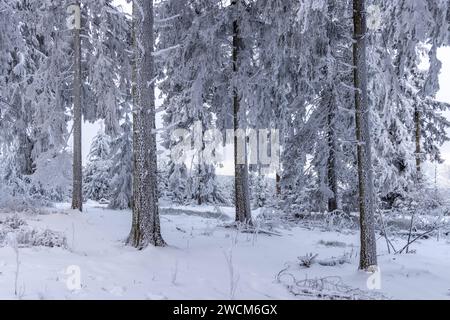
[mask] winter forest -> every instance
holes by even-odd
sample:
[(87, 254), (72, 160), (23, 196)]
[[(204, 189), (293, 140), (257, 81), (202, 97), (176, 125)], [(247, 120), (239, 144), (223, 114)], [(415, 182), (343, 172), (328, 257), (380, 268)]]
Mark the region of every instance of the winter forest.
[(0, 0), (0, 299), (343, 299), (450, 299), (450, 173), (446, 145), (450, 140), (450, 99), (440, 98), (450, 91), (450, 0)]

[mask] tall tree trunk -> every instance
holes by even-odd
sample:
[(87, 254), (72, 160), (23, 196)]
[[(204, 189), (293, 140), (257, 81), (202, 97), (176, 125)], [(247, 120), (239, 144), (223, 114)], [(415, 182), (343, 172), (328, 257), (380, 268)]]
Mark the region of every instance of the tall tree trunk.
[[(238, 89), (235, 85), (233, 89), (233, 115), (235, 136), (234, 137), (234, 155), (235, 177), (235, 192), (236, 222), (252, 224), (248, 179), (247, 141), (245, 136), (241, 146), (244, 150), (239, 150), (238, 138), (243, 138), (236, 135), (237, 131), (240, 127), (240, 98)], [(237, 17), (233, 22), (232, 56), (233, 70), (234, 75), (237, 76), (239, 69), (239, 58), (242, 45), (242, 40), (240, 37), (240, 32), (239, 23)], [(233, 0), (230, 4), (234, 7), (235, 11), (239, 11), (240, 0)], [(243, 158), (238, 156), (239, 152), (243, 154)]]
[(19, 143), (20, 143), (19, 147), (20, 161), (21, 161), (20, 166), (20, 173), (23, 175), (32, 175), (34, 172), (34, 166), (32, 154), (33, 150), (34, 144), (32, 140), (28, 135), (27, 133), (22, 133), (20, 134), (19, 135)]
[(276, 175), (276, 196), (279, 197), (281, 196), (281, 176), (279, 172), (277, 170)]
[[(72, 209), (76, 209), (82, 211), (83, 202), (82, 195), (82, 118), (81, 95), (81, 44), (79, 23), (76, 23), (73, 31), (74, 35), (74, 72), (73, 95), (74, 102), (73, 105), (73, 178), (72, 203)], [(76, 4), (79, 8), (80, 4), (77, 0)], [(76, 15), (75, 19), (80, 19)]]
[[(338, 196), (338, 189), (336, 167), (336, 136), (335, 125), (336, 109), (334, 105), (335, 89), (333, 85), (329, 85), (325, 93), (327, 96), (327, 139), (328, 152), (327, 165), (327, 186), (332, 195), (328, 197), (328, 212), (335, 212), (338, 208), (337, 200)], [(327, 0), (328, 20), (333, 21), (333, 15), (336, 5), (336, 0)], [(328, 81), (334, 81), (331, 78), (335, 73), (333, 64), (329, 64), (326, 70)], [(329, 39), (329, 43), (330, 48), (333, 48), (334, 44), (332, 39), (334, 38), (333, 30), (327, 29), (327, 35)]]
[(133, 35), (135, 55), (134, 68), (135, 85), (133, 89), (134, 102), (133, 135), (134, 170), (133, 175), (134, 180), (133, 187), (133, 208), (132, 227), (127, 242), (140, 250), (150, 244), (156, 246), (164, 246), (165, 242), (161, 237), (157, 185), (157, 163), (155, 123), (155, 78), (153, 53), (154, 49), (153, 10), (153, 1), (147, 0), (134, 0), (133, 5)]
[(196, 194), (194, 194), (194, 198), (196, 198), (197, 202), (198, 205), (202, 205), (204, 201), (208, 200), (203, 198), (203, 192), (204, 174), (203, 170), (205, 170), (205, 166), (203, 164), (204, 159), (203, 158), (203, 154), (206, 146), (204, 141), (203, 138), (205, 134), (205, 131), (203, 125), (203, 119), (197, 119), (199, 120), (201, 124), (196, 134), (201, 133), (201, 136), (198, 136), (194, 139), (197, 139), (197, 143), (201, 144), (201, 147), (197, 145), (198, 149), (198, 153), (197, 174), (197, 187)]
[(203, 179), (202, 172), (202, 168), (204, 168), (201, 163), (202, 159), (202, 153), (204, 149), (204, 145), (203, 143), (202, 150), (199, 150), (199, 154), (198, 155), (199, 159), (198, 166), (198, 170), (197, 174), (198, 174), (197, 196), (197, 201), (198, 205), (202, 205), (203, 201), (202, 196), (202, 187)]
[(414, 115), (415, 129), (415, 137), (416, 151), (415, 149), (416, 156), (415, 154), (416, 160), (416, 169), (417, 181), (420, 181), (421, 177), (421, 129), (420, 116), (420, 112), (417, 107), (416, 105), (415, 107)]
[(374, 229), (374, 206), (373, 183), (373, 176), (371, 154), (370, 125), (370, 111), (368, 103), (367, 90), (366, 35), (365, 0), (353, 0), (354, 43), (353, 48), (353, 55), (354, 61), (355, 111), (357, 150), (358, 174), (359, 201), (360, 221), (360, 239), (361, 243), (359, 268), (366, 271), (369, 267), (377, 265), (376, 245), (376, 241)]
[(336, 140), (334, 119), (335, 115), (335, 111), (333, 107), (331, 95), (329, 99), (328, 113), (327, 118), (327, 140), (328, 148), (327, 171), (327, 181), (329, 190), (334, 194), (328, 198), (328, 212), (332, 212), (338, 209), (337, 200), (337, 195), (338, 191), (336, 171)]

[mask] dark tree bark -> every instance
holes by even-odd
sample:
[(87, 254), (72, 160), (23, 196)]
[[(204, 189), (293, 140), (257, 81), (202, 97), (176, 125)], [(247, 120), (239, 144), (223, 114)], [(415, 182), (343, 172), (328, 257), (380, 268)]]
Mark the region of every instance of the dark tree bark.
[(330, 95), (328, 110), (327, 121), (327, 141), (328, 147), (327, 170), (327, 181), (329, 190), (333, 193), (328, 199), (328, 212), (333, 212), (338, 209), (337, 200), (338, 187), (337, 183), (336, 166), (336, 139), (334, 117), (335, 119), (335, 111), (333, 107), (333, 102)]
[[(328, 96), (326, 98), (327, 108), (327, 116), (326, 120), (327, 124), (327, 144), (328, 148), (327, 167), (327, 184), (329, 191), (331, 191), (332, 195), (328, 197), (328, 212), (335, 212), (338, 208), (338, 186), (336, 160), (336, 140), (337, 140), (335, 128), (336, 114), (335, 100), (334, 98), (336, 94), (335, 89), (333, 85), (329, 85), (324, 94)], [(335, 0), (327, 0), (328, 19), (333, 20), (333, 13), (335, 9)], [(328, 44), (331, 48), (335, 47), (335, 42), (331, 40), (335, 38), (334, 30), (327, 28)], [(332, 64), (328, 64), (326, 70), (327, 78), (332, 77), (334, 68)]]
[[(72, 201), (72, 209), (76, 209), (82, 211), (83, 202), (82, 193), (82, 117), (81, 94), (81, 51), (80, 30), (76, 25), (73, 31), (74, 35), (74, 66), (73, 101), (73, 178)], [(80, 6), (80, 4), (77, 0), (76, 5)]]
[(415, 151), (416, 155), (415, 154), (416, 160), (416, 169), (417, 181), (420, 181), (421, 177), (421, 129), (420, 116), (420, 112), (416, 105), (414, 114), (415, 130), (415, 143), (416, 147)]
[[(240, 122), (241, 110), (239, 89), (235, 86), (233, 89), (233, 115), (235, 136), (234, 137), (234, 155), (235, 177), (235, 194), (236, 222), (252, 224), (248, 178), (247, 144), (245, 136), (243, 142), (239, 146), (238, 141), (239, 137), (236, 135), (237, 131), (240, 127)], [(239, 70), (239, 58), (242, 47), (242, 40), (240, 36), (240, 29), (238, 20), (236, 17), (233, 23), (232, 55), (233, 71), (234, 75), (236, 76)], [(240, 0), (233, 0), (231, 4), (235, 11), (239, 11)], [(242, 153), (243, 157), (239, 157), (240, 153)], [(243, 150), (239, 150), (240, 146)]]
[(20, 162), (21, 160), (20, 167), (20, 173), (24, 175), (31, 175), (34, 173), (35, 169), (34, 163), (32, 155), (34, 144), (31, 138), (25, 133), (21, 134), (19, 134), (19, 139), (20, 143), (19, 148), (20, 149), (19, 154), (21, 155)]
[[(197, 193), (198, 191), (197, 199), (197, 203), (198, 205), (202, 205), (202, 184), (203, 182), (201, 176), (202, 178), (202, 174), (200, 165), (199, 164), (198, 171), (198, 180), (199, 178), (198, 184), (198, 188)], [(200, 158), (200, 155), (199, 156)]]
[(133, 208), (132, 227), (127, 242), (130, 245), (140, 249), (144, 248), (150, 244), (156, 246), (164, 246), (165, 242), (161, 236), (157, 184), (157, 157), (155, 123), (155, 76), (153, 51), (154, 53), (154, 32), (153, 1), (145, 0), (134, 0), (133, 5), (133, 35), (135, 55), (135, 61), (134, 72), (135, 84), (133, 88), (134, 107), (133, 128), (133, 151), (134, 155), (133, 182)]
[(360, 222), (360, 239), (361, 243), (359, 268), (366, 271), (369, 267), (377, 265), (376, 245), (376, 241), (374, 229), (374, 210), (373, 177), (371, 151), (370, 126), (370, 111), (368, 103), (367, 88), (366, 36), (366, 31), (365, 0), (353, 0), (354, 43), (353, 48), (353, 55), (354, 61), (355, 111), (357, 150), (359, 200)]
[(281, 176), (279, 172), (277, 170), (276, 175), (276, 196), (279, 197), (281, 196)]

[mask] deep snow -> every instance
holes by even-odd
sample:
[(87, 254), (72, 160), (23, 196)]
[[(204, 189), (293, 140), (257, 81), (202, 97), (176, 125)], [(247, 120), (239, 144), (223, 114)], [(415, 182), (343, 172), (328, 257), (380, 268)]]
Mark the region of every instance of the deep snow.
[[(88, 202), (83, 214), (68, 209), (69, 204), (61, 204), (45, 215), (20, 215), (32, 226), (63, 232), (67, 238), (68, 249), (43, 247), (19, 248), (18, 297), (14, 293), (16, 269), (16, 254), (11, 246), (0, 247), (0, 299), (9, 299), (226, 299), (305, 299), (311, 296), (293, 296), (286, 288), (293, 276), (298, 280), (328, 277), (338, 277), (344, 286), (363, 290), (368, 296), (401, 299), (450, 299), (450, 244), (447, 238), (422, 240), (412, 245), (416, 253), (400, 255), (387, 255), (383, 238), (378, 241), (381, 290), (369, 291), (367, 285), (370, 274), (358, 271), (358, 233), (341, 233), (308, 229), (298, 226), (290, 228), (277, 228), (282, 236), (245, 234), (221, 227), (227, 217), (215, 218), (208, 217), (208, 212), (215, 212), (212, 207), (178, 207), (174, 210), (165, 209), (161, 219), (163, 236), (170, 246), (163, 248), (148, 248), (140, 252), (123, 244), (130, 228), (131, 216), (130, 211), (111, 211), (94, 202)], [(351, 262), (333, 267), (325, 267), (315, 264), (308, 268), (299, 268), (298, 257), (311, 253), (319, 254), (319, 258), (339, 257), (346, 253)], [(81, 290), (69, 290), (67, 283), (71, 277), (67, 273), (69, 266), (77, 266), (81, 272)], [(281, 282), (276, 280), (277, 274), (288, 265), (290, 277), (281, 277)], [(233, 208), (223, 208), (223, 213), (231, 220)], [(327, 245), (327, 241), (340, 242), (334, 245)], [(228, 262), (232, 255), (232, 269)], [(397, 240), (398, 246), (405, 240)]]

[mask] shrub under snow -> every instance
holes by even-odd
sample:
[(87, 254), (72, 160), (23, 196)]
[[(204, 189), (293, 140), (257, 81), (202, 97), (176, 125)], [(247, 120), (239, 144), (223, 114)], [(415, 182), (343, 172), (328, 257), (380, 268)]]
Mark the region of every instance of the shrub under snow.
[(0, 247), (8, 245), (8, 234), (14, 234), (20, 247), (33, 247), (37, 246), (54, 247), (58, 247), (67, 248), (67, 242), (64, 234), (47, 229), (42, 230), (28, 225), (27, 222), (16, 215), (14, 216), (8, 216), (5, 218), (0, 218)]

